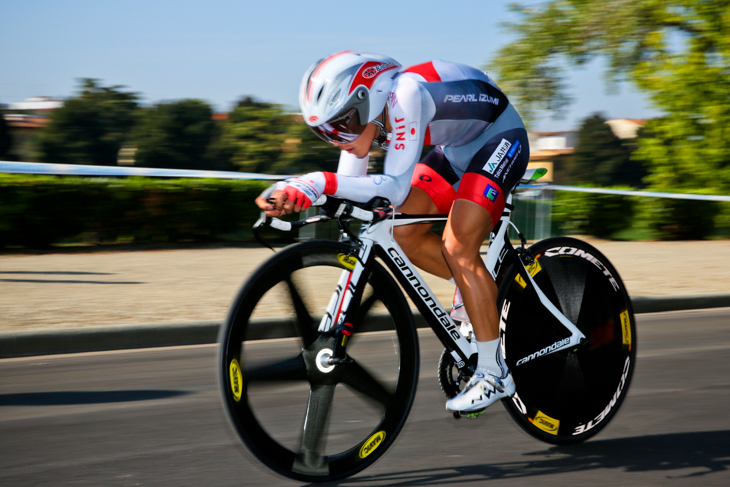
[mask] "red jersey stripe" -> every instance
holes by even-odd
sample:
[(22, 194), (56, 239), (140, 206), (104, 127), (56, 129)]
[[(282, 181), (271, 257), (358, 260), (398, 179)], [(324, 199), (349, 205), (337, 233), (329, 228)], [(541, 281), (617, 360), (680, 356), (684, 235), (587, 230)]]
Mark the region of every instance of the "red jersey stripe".
[(324, 194), (333, 195), (337, 192), (338, 182), (336, 174), (331, 172), (323, 172), (325, 179), (325, 183)]
[(409, 72), (420, 75), (428, 82), (440, 82), (441, 79), (432, 62), (425, 63), (413, 66), (406, 69), (405, 72)]

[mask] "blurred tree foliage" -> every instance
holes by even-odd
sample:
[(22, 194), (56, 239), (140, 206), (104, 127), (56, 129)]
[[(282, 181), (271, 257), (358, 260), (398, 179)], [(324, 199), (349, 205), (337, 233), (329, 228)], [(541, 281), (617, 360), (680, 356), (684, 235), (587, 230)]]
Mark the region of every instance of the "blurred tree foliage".
[(135, 122), (135, 111), (138, 105), (138, 94), (122, 91), (120, 86), (105, 87), (100, 85), (97, 79), (82, 79), (79, 95), (66, 100), (63, 107), (52, 112), (50, 124), (39, 135), (39, 151), (42, 161), (56, 163), (100, 165), (116, 165), (119, 151)]
[(284, 142), (284, 149), (275, 167), (274, 174), (293, 174), (317, 171), (325, 171), (336, 172), (341, 152), (317, 137), (299, 116), (294, 116)]
[(573, 159), (571, 179), (571, 184), (586, 184), (602, 186), (609, 186), (622, 185), (636, 187), (642, 187), (642, 178), (646, 176), (646, 170), (641, 161), (631, 161), (634, 143), (624, 141), (616, 136), (604, 117), (599, 114), (594, 114), (583, 121), (578, 132), (578, 140)]
[(200, 100), (188, 99), (176, 101), (160, 103), (148, 108), (141, 109), (133, 132), (132, 145), (137, 149), (134, 157), (136, 165), (144, 167), (187, 169), (195, 169), (212, 168), (215, 164), (211, 148), (216, 134), (216, 125), (212, 118), (213, 111), (211, 106)]
[(1, 113), (0, 114), (0, 159), (7, 160), (10, 154), (11, 149), (12, 145), (12, 141), (8, 125)]
[[(287, 175), (319, 170), (336, 171), (340, 153), (313, 134), (298, 116), (287, 112), (279, 105), (257, 101), (250, 97), (242, 98), (224, 120), (214, 121), (212, 107), (200, 100), (190, 99), (158, 103), (149, 107), (138, 107), (138, 94), (122, 92), (118, 86), (104, 87), (96, 80), (84, 78), (79, 95), (66, 101), (63, 107), (53, 112), (50, 124), (40, 132), (38, 144), (42, 162), (75, 164), (116, 165), (121, 147), (133, 150), (135, 165), (145, 167), (214, 170), (236, 170), (248, 172)], [(0, 144), (2, 140), (2, 127), (0, 127)]]
[(316, 170), (335, 170), (340, 153), (315, 136), (297, 116), (286, 113), (280, 105), (258, 102), (250, 97), (241, 99), (222, 125), (221, 143), (223, 152), (228, 154), (233, 164), (241, 171), (270, 174), (288, 174), (301, 173)]
[(228, 152), (234, 165), (241, 171), (273, 174), (272, 168), (282, 150), (282, 145), (286, 132), (291, 121), (278, 105), (254, 102), (250, 97), (239, 102), (233, 111), (229, 113), (227, 121), (223, 123), (221, 142)]
[(598, 56), (604, 56), (608, 62), (607, 77), (609, 81), (629, 80), (648, 94), (655, 107), (665, 115), (650, 121), (638, 142), (638, 149), (634, 156), (647, 164), (650, 173), (646, 180), (655, 189), (675, 191), (703, 189), (726, 194), (730, 191), (730, 127), (730, 0), (552, 0), (537, 6), (523, 7), (513, 4), (513, 9), (521, 15), (520, 20), (508, 26), (518, 38), (503, 48), (492, 63), (492, 68), (499, 73), (500, 84), (517, 102), (521, 112), (528, 120), (539, 110), (561, 111), (570, 99), (566, 92), (563, 72), (571, 65), (581, 65)]

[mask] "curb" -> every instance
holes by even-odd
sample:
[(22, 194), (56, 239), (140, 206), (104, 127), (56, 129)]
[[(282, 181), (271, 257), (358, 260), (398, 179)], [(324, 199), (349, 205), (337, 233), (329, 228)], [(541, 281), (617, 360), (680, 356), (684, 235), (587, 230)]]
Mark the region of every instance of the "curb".
[[(216, 343), (221, 322), (217, 321), (172, 323), (141, 325), (115, 325), (111, 326), (61, 329), (45, 329), (26, 331), (0, 333), (0, 359), (18, 357), (160, 347), (208, 344)], [(637, 296), (632, 298), (634, 314), (730, 307), (730, 295), (722, 294), (708, 294), (662, 297)], [(289, 335), (275, 326), (276, 320), (263, 320), (256, 323), (255, 339), (281, 338)], [(417, 328), (428, 327), (420, 314), (415, 310), (414, 317)]]

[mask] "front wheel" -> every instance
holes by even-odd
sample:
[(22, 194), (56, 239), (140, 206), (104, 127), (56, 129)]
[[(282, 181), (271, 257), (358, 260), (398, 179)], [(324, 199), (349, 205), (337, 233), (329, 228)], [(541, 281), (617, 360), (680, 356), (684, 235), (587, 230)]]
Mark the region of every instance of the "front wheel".
[(513, 266), (506, 273), (500, 287), (498, 306), (501, 317), (500, 330), (506, 361), (512, 372), (517, 391), (514, 397), (502, 401), (505, 407), (520, 426), (531, 435), (545, 442), (557, 444), (575, 443), (588, 439), (604, 428), (615, 415), (626, 395), (635, 365), (636, 349), (635, 323), (629, 296), (615, 268), (597, 249), (580, 240), (561, 237), (540, 241), (529, 248), (536, 261), (527, 269), (537, 285), (557, 308), (588, 337), (587, 343), (575, 348), (552, 353), (570, 334), (539, 302), (535, 294)]
[(340, 365), (330, 365), (327, 361), (334, 346), (334, 331), (318, 331), (320, 319), (328, 307), (333, 293), (342, 293), (337, 283), (343, 272), (351, 274), (353, 266), (349, 245), (328, 241), (313, 241), (294, 245), (274, 255), (253, 273), (235, 299), (220, 335), (219, 378), (223, 403), (230, 422), (241, 440), (258, 460), (277, 473), (299, 481), (322, 482), (345, 478), (369, 466), (390, 447), (404, 424), (414, 399), (417, 384), (419, 360), (417, 336), (409, 306), (396, 282), (379, 263), (374, 264), (352, 322), (355, 331), (347, 342), (347, 362)]

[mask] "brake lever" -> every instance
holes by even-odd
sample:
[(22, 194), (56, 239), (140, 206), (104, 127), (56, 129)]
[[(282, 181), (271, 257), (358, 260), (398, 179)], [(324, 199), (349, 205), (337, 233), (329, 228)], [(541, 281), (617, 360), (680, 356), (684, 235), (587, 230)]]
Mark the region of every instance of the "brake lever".
[(255, 223), (252, 228), (254, 237), (257, 242), (263, 246), (272, 250), (272, 252), (276, 253), (275, 249), (271, 246), (261, 237), (259, 233), (261, 228), (269, 226), (272, 220), (272, 217), (266, 215), (265, 211), (261, 211), (259, 219)]

